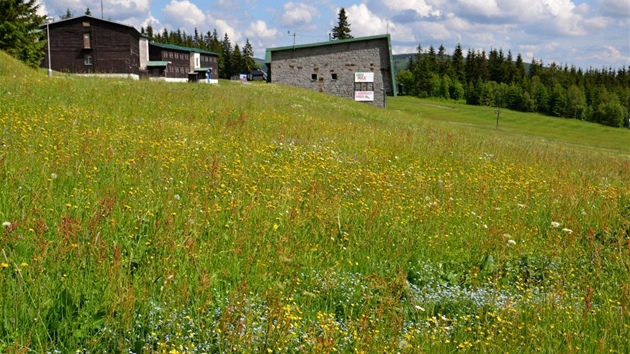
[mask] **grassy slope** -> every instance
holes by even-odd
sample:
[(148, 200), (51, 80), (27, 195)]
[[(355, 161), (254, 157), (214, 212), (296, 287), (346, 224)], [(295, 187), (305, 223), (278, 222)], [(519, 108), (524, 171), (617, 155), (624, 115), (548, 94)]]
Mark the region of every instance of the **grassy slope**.
[[(275, 85), (245, 85), (223, 82), (217, 86), (56, 77), (51, 80), (0, 55), (0, 219), (7, 222), (2, 231), (2, 247), (0, 348), (4, 351), (35, 350), (134, 352), (268, 351), (449, 352), (462, 348), (485, 352), (626, 351), (628, 331), (630, 182), (627, 149), (616, 141), (627, 133), (560, 119), (548, 121), (562, 134), (539, 128), (549, 118), (506, 112), (496, 132), (490, 108), (459, 106), (444, 110), (444, 103), (393, 98), (388, 111), (321, 94)], [(576, 149), (577, 143), (603, 150)], [(520, 123), (526, 119), (540, 123), (532, 126)], [(573, 140), (588, 129), (590, 135)]]
[(501, 110), (499, 118), (499, 129), (496, 128), (496, 108), (491, 107), (471, 106), (459, 103), (436, 100), (420, 100), (406, 95), (388, 100), (389, 108), (434, 121), (452, 123), (479, 131), (483, 131), (493, 134), (499, 134), (505, 138), (526, 139), (541, 142), (560, 143), (565, 145), (614, 152), (630, 156), (630, 146), (628, 142), (630, 138), (630, 130), (613, 128), (597, 124), (575, 120), (507, 110)]

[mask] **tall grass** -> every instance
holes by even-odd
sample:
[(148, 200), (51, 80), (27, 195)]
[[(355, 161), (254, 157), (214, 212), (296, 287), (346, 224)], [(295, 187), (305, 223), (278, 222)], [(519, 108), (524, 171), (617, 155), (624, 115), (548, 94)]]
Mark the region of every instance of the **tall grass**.
[(506, 136), (449, 127), (422, 117), (422, 106), (413, 114), (396, 110), (381, 110), (334, 97), (275, 85), (238, 85), (226, 83), (216, 86), (55, 77), (50, 79), (2, 57), (0, 69), (0, 198), (1, 240), (0, 349), (5, 352), (343, 352), (452, 352), (460, 349), (478, 352), (627, 352), (630, 247), (630, 164), (624, 154), (591, 152), (568, 145), (541, 143), (514, 133)]

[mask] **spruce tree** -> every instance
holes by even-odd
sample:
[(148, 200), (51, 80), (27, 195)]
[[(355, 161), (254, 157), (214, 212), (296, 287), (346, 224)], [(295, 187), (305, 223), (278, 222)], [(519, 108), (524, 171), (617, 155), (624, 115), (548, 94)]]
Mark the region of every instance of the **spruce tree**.
[(0, 8), (0, 50), (2, 50), (32, 67), (38, 67), (44, 56), (44, 52), (41, 48), (45, 45), (45, 41), (39, 41), (45, 36), (45, 32), (39, 30), (39, 26), (45, 23), (45, 17), (37, 15), (37, 10), (39, 6), (35, 0), (2, 0)]
[(66, 13), (66, 14), (60, 16), (60, 19), (63, 20), (73, 18), (73, 16), (74, 16), (72, 12), (68, 7)]
[(354, 37), (351, 34), (350, 24), (348, 22), (347, 16), (344, 8), (342, 7), (339, 12), (338, 17), (338, 25), (332, 28), (332, 39), (350, 39)]
[(258, 65), (256, 63), (254, 59), (254, 51), (249, 39), (246, 39), (246, 42), (243, 48), (242, 53), (242, 58), (244, 66), (247, 71), (255, 69), (258, 69)]

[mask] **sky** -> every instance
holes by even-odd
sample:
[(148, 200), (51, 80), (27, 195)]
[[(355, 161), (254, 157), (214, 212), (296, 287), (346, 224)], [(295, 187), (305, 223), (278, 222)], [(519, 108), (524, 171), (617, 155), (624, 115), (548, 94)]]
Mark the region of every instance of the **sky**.
[(626, 0), (372, 0), (354, 1), (336, 0), (296, 1), (274, 0), (260, 1), (248, 0), (37, 0), (40, 5), (38, 12), (58, 19), (69, 9), (76, 16), (83, 15), (88, 7), (93, 16), (133, 26), (139, 30), (150, 25), (157, 31), (167, 28), (170, 32), (181, 28), (191, 35), (196, 27), (200, 33), (216, 30), (221, 37), (227, 33), (232, 45), (238, 43), (241, 49), (248, 39), (255, 49), (255, 57), (264, 58), (266, 48), (327, 41), (332, 28), (338, 23), (339, 10), (343, 7), (346, 12), (352, 35), (358, 37), (390, 33), (393, 54), (415, 53), (419, 44), (426, 51), (432, 44), (436, 50), (442, 44), (450, 55), (457, 44), (461, 45), (465, 53), (469, 50), (488, 52), (492, 49), (501, 49), (507, 55), (509, 50), (515, 58), (519, 53), (528, 64), (533, 58), (547, 65), (553, 62), (585, 69), (620, 68), (630, 66), (630, 1)]

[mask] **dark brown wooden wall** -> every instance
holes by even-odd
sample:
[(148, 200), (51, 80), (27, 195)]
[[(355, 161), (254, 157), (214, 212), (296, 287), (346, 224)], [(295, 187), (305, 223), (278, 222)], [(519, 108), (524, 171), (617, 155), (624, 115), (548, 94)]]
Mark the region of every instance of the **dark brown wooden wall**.
[[(51, 64), (53, 70), (80, 73), (94, 72), (99, 73), (122, 73), (139, 74), (139, 34), (130, 27), (92, 18), (77, 18), (50, 25)], [(83, 34), (89, 32), (91, 49), (84, 49)], [(84, 65), (84, 56), (87, 52), (92, 54), (92, 65)], [(48, 67), (47, 53), (42, 66)], [(89, 23), (89, 26), (84, 26), (84, 23)]]

